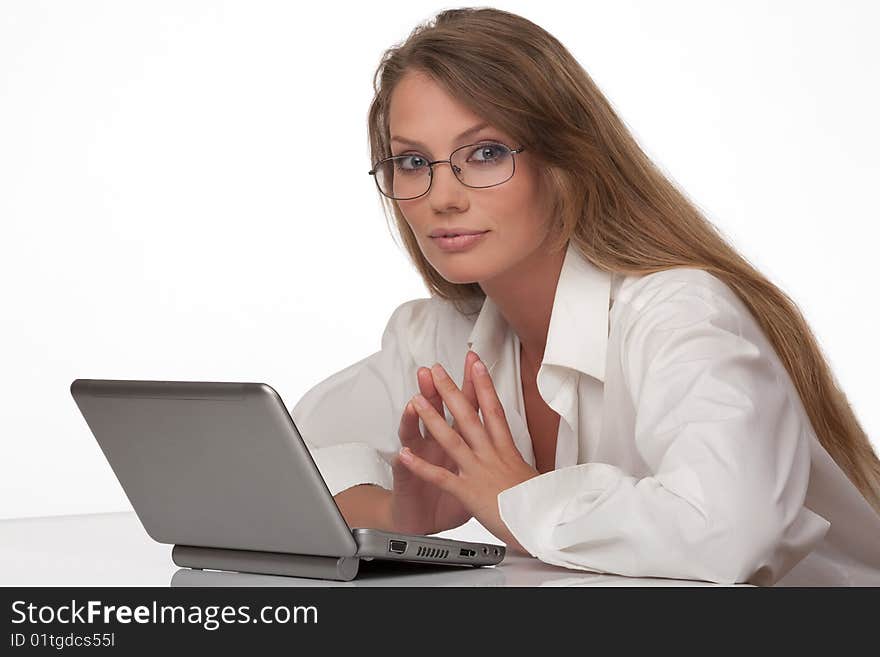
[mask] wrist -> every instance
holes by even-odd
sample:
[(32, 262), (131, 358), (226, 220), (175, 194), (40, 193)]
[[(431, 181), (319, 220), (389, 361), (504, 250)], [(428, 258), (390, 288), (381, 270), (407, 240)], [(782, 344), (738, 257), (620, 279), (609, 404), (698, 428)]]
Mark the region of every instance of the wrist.
[(376, 484), (360, 484), (349, 488), (337, 494), (334, 499), (347, 524), (352, 528), (373, 528), (387, 531), (391, 525), (391, 516), (390, 505), (391, 491)]
[(396, 532), (392, 511), (392, 493), (386, 489), (381, 489), (384, 491), (379, 498), (377, 503), (378, 507), (378, 515), (379, 529), (390, 532)]

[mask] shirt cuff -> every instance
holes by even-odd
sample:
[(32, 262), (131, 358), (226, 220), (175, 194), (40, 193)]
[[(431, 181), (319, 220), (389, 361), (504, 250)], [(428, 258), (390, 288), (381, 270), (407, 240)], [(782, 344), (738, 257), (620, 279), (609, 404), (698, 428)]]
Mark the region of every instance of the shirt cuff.
[(390, 466), (376, 449), (364, 443), (341, 443), (309, 450), (332, 496), (353, 486), (368, 483), (378, 485), (389, 490), (392, 488), (392, 474)]
[(716, 504), (715, 513), (707, 518), (694, 483), (688, 476), (675, 481), (668, 472), (659, 478), (639, 480), (611, 464), (589, 463), (552, 470), (498, 493), (499, 515), (515, 539), (533, 556), (549, 564), (575, 569), (640, 577), (662, 577), (732, 583), (745, 581), (758, 585), (771, 585), (814, 549), (830, 528), (829, 521), (803, 506), (784, 509), (768, 529), (754, 529), (746, 525), (751, 513), (739, 506), (726, 507)]
[(550, 471), (534, 477), (501, 492), (497, 497), (500, 517), (515, 538), (531, 555), (547, 562), (572, 567), (568, 564), (550, 556), (554, 550), (551, 541), (553, 529), (560, 522), (565, 523), (566, 509), (573, 509), (572, 503), (575, 499), (580, 512), (611, 488), (620, 477), (620, 471), (613, 466), (601, 463), (587, 463)]

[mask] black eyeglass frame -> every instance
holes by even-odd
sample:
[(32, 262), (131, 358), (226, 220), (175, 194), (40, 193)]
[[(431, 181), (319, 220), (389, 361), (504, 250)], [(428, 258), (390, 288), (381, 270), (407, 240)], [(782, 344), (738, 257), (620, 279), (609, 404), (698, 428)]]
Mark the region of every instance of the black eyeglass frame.
[(458, 147), (452, 151), (447, 159), (436, 160), (428, 162), (429, 184), (425, 192), (416, 196), (399, 198), (388, 195), (381, 188), (375, 175), (379, 166), (388, 161), (412, 156), (414, 155), (409, 153), (385, 158), (376, 163), (373, 168), (367, 173), (373, 176), (378, 190), (385, 196), (393, 200), (412, 200), (425, 195), (430, 191), (433, 181), (433, 165), (444, 162), (449, 163), (457, 180), (463, 185), (471, 188), (480, 189), (490, 188), (498, 185), (503, 184), (511, 179), (515, 173), (516, 163), (516, 157), (512, 158), (513, 169), (510, 176), (506, 179), (498, 183), (492, 185), (478, 186), (473, 186), (463, 182), (456, 171), (457, 167), (452, 164), (451, 160), (455, 153), (463, 149), (476, 146), (483, 144), (498, 144), (503, 146), (508, 149), (509, 153), (513, 155), (520, 153), (527, 149), (525, 145), (516, 149), (512, 149), (502, 142), (495, 140), (484, 140), (486, 141), (477, 142)]

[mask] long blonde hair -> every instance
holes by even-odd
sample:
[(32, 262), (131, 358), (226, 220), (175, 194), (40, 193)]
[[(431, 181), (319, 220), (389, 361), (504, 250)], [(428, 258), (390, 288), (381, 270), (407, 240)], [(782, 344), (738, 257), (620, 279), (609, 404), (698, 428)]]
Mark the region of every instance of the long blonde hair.
[[(880, 461), (829, 367), (812, 332), (794, 302), (735, 251), (689, 199), (650, 160), (587, 73), (561, 43), (542, 28), (518, 15), (492, 8), (463, 8), (444, 11), (414, 29), (405, 41), (386, 50), (373, 80), (375, 94), (368, 116), (371, 163), (391, 155), (388, 119), (389, 100), (396, 84), (407, 71), (426, 73), (455, 99), (528, 148), (541, 164), (542, 180), (553, 199), (554, 227), (550, 248), (559, 250), (569, 241), (592, 263), (605, 271), (641, 275), (676, 267), (700, 268), (723, 280), (742, 300), (764, 330), (793, 381), (819, 441), (869, 503), (880, 515)], [(464, 285), (447, 282), (426, 260), (396, 201), (381, 197), (387, 215), (393, 217), (406, 249), (432, 295), (450, 299), (462, 313), (485, 296), (477, 282)]]

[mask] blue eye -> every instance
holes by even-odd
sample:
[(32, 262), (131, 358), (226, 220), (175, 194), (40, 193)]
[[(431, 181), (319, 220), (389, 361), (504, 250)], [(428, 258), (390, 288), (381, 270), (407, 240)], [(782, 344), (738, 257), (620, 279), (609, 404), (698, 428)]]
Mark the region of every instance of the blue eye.
[(428, 166), (428, 161), (420, 155), (407, 155), (405, 156), (401, 156), (394, 160), (396, 170), (406, 172), (417, 171)]
[[(509, 153), (509, 149), (502, 144), (496, 143), (479, 144), (479, 147), (473, 150), (467, 160), (468, 163), (473, 162), (480, 164), (495, 164), (504, 159)], [(480, 154), (479, 159), (474, 159), (473, 155)]]

